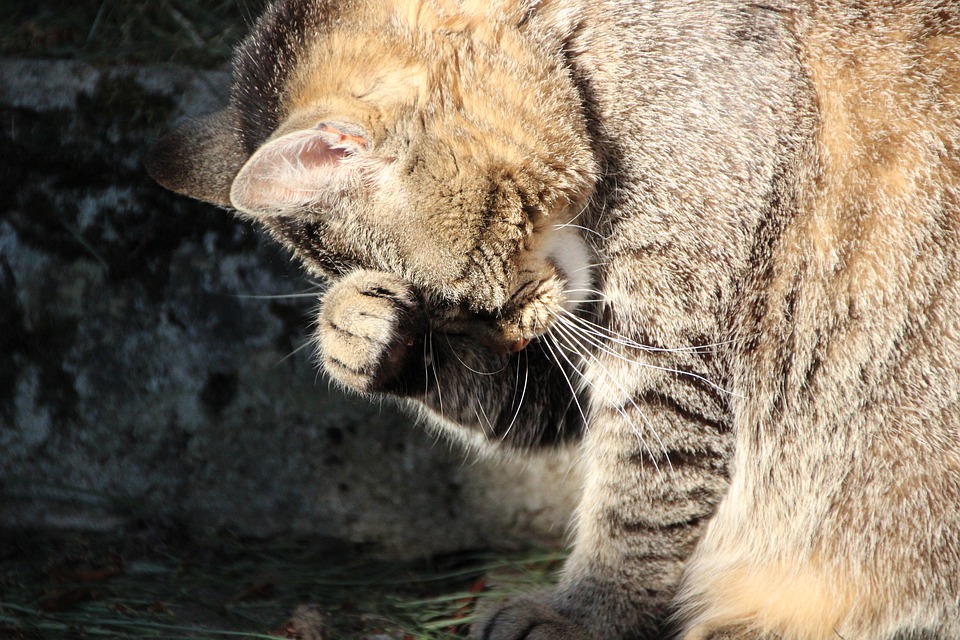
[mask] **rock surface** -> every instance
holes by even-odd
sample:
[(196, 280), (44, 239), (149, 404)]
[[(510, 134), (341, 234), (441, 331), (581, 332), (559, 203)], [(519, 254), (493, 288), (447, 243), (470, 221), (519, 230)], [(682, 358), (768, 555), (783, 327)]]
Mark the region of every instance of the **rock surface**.
[(576, 484), (568, 453), (515, 463), (477, 460), (434, 439), (395, 410), (342, 396), (317, 375), (308, 340), (318, 284), (305, 281), (287, 256), (225, 211), (170, 194), (152, 183), (141, 168), (141, 154), (157, 136), (185, 116), (211, 111), (225, 100), (227, 75), (168, 66), (102, 68), (66, 61), (0, 60), (0, 525), (110, 528), (134, 521), (167, 521), (258, 536), (317, 535), (370, 544), (386, 554), (414, 556), (530, 540), (557, 542), (565, 532)]

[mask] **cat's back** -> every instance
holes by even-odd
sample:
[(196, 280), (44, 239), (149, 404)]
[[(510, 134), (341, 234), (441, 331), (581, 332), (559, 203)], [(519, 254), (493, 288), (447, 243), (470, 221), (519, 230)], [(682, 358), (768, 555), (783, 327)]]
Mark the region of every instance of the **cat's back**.
[[(956, 279), (960, 221), (960, 3), (950, 0), (790, 0), (762, 3), (722, 0), (691, 3), (612, 0), (583, 6), (586, 27), (574, 37), (575, 65), (582, 64), (600, 134), (607, 137), (597, 148), (618, 171), (613, 189), (631, 189), (666, 210), (676, 208), (677, 192), (686, 201), (699, 202), (698, 233), (717, 219), (727, 222), (745, 208), (773, 213), (783, 221), (778, 258), (786, 288), (797, 270), (829, 281), (829, 297), (879, 309), (913, 292)], [(787, 181), (782, 190), (771, 208), (770, 184)], [(922, 275), (927, 267), (941, 270), (941, 276)], [(638, 197), (634, 210), (650, 207)], [(743, 237), (754, 237), (755, 226)], [(639, 225), (629, 233), (644, 233)]]
[(896, 212), (898, 200), (908, 209), (910, 200), (928, 201), (941, 199), (944, 205), (957, 206), (955, 190), (960, 175), (960, 4), (953, 2), (824, 2), (812, 3), (798, 25), (806, 65), (818, 106), (820, 155), (831, 192), (825, 195), (839, 208), (859, 197), (875, 200), (873, 208)]
[(941, 361), (935, 368), (950, 381), (960, 378), (957, 365), (939, 357), (957, 343), (957, 317), (948, 308), (960, 301), (960, 2), (832, 2), (805, 2), (794, 15), (801, 57), (815, 111), (811, 149), (794, 219), (786, 228), (782, 246), (782, 286), (796, 287), (797, 272), (822, 289), (809, 297), (823, 319), (835, 318), (855, 333), (858, 327), (865, 333), (863, 351), (880, 360), (884, 340), (898, 341), (921, 359)]

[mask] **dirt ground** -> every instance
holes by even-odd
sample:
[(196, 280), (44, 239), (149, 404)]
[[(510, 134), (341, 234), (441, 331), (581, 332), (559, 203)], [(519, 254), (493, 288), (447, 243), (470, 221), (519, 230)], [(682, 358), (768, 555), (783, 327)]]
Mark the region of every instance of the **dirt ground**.
[(562, 558), (550, 552), (511, 557), (470, 554), (402, 564), (379, 561), (364, 550), (325, 540), (242, 540), (225, 533), (201, 535), (146, 525), (136, 530), (98, 534), (62, 532), (0, 531), (0, 637), (15, 640), (60, 640), (87, 638), (127, 639), (142, 638), (225, 640), (235, 638), (296, 638), (302, 640), (439, 640), (465, 636), (477, 606), (519, 591), (544, 585)]

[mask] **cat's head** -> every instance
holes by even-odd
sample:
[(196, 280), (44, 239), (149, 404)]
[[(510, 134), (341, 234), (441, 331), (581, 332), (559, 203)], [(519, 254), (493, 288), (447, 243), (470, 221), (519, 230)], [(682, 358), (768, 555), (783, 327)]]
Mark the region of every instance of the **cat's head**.
[(500, 318), (508, 340), (534, 337), (550, 322), (539, 314), (577, 304), (589, 282), (589, 251), (570, 223), (585, 206), (596, 178), (596, 163), (589, 145), (580, 98), (564, 60), (565, 40), (576, 26), (569, 11), (548, 1), (522, 0), (283, 0), (270, 8), (236, 54), (230, 106), (213, 116), (186, 124), (156, 145), (148, 165), (157, 181), (178, 192), (229, 207), (265, 226), (314, 273), (335, 279), (360, 267), (399, 274), (427, 297)]

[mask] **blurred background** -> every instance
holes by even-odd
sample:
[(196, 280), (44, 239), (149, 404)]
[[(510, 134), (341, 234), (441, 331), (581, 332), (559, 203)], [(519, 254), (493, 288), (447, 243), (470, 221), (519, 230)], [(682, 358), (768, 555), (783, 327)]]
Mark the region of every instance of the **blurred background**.
[[(230, 50), (263, 8), (260, 0), (71, 1), (2, 3), (0, 15), (0, 595), (0, 637), (73, 637), (55, 633), (88, 628), (56, 617), (99, 608), (133, 607), (81, 584), (77, 604), (60, 600), (84, 576), (139, 584), (183, 577), (184, 557), (203, 572), (244, 557), (250, 567), (273, 566), (277, 575), (292, 575), (288, 565), (271, 565), (267, 557), (329, 572), (331, 561), (351, 557), (427, 564), (479, 550), (558, 549), (564, 540), (577, 483), (568, 451), (517, 461), (480, 460), (432, 436), (386, 403), (374, 404), (340, 394), (316, 371), (309, 339), (319, 284), (305, 279), (289, 256), (227, 211), (172, 195), (151, 182), (140, 161), (153, 140), (185, 118), (213, 111), (227, 99)], [(295, 604), (318, 599), (271, 577), (265, 597), (287, 595), (248, 625), (219, 617), (216, 624), (262, 632), (266, 621), (291, 616)], [(177, 607), (161, 598), (158, 616), (174, 616)], [(286, 637), (307, 637), (305, 631), (280, 626)], [(323, 607), (299, 612), (326, 621)], [(164, 549), (170, 562), (158, 562), (156, 549)], [(312, 573), (296, 583), (317, 584)]]

